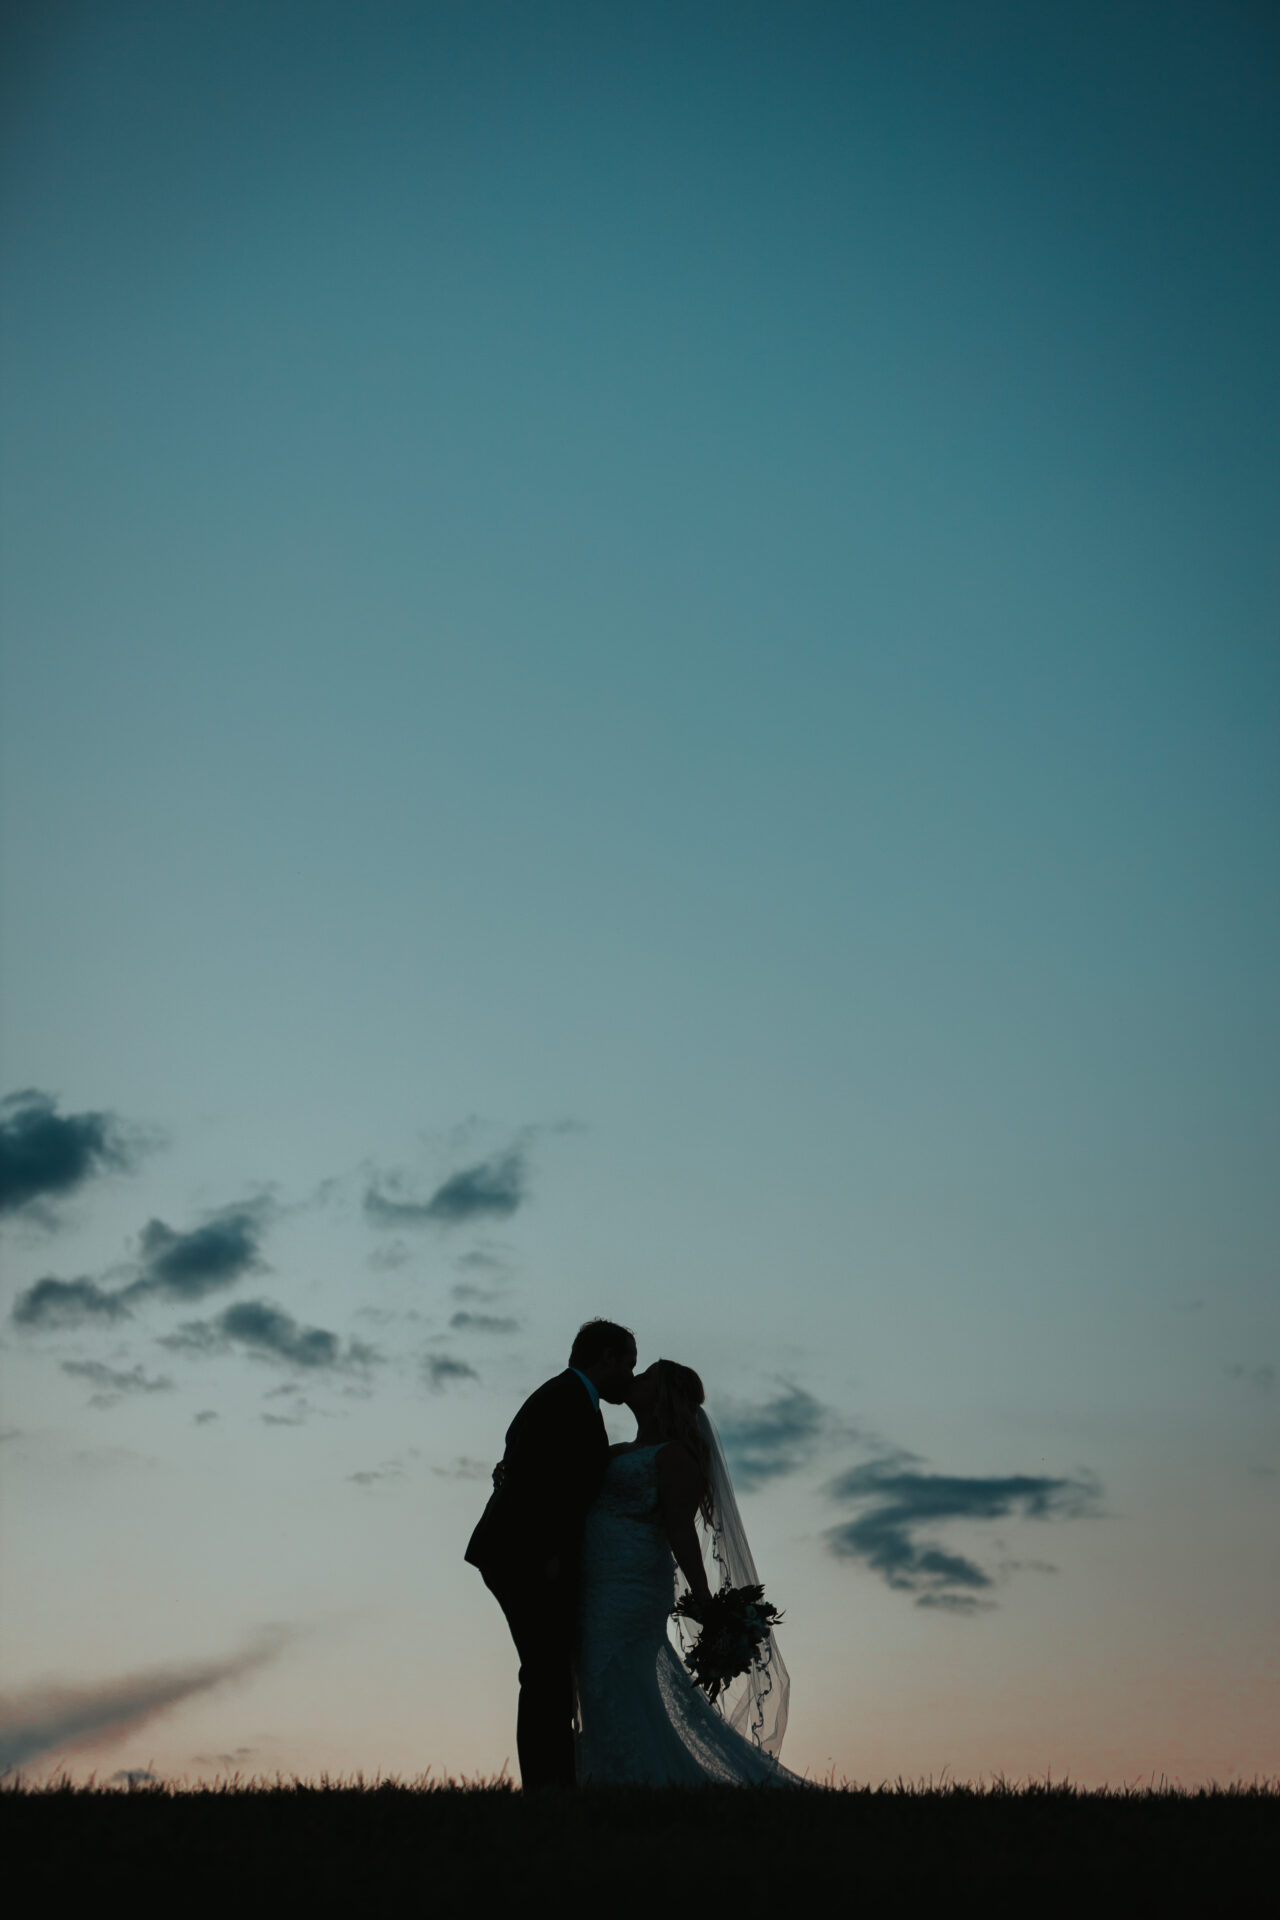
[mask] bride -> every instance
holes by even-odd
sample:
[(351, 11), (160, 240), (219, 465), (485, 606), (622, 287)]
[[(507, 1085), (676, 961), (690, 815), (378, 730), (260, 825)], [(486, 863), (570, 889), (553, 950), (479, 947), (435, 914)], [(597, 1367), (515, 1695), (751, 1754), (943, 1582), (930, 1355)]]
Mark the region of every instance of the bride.
[(667, 1627), (678, 1587), (704, 1606), (712, 1594), (695, 1524), (700, 1517), (717, 1586), (756, 1585), (757, 1579), (722, 1450), (705, 1409), (703, 1383), (693, 1370), (663, 1358), (635, 1377), (626, 1399), (639, 1423), (635, 1442), (612, 1447), (603, 1485), (587, 1515), (582, 1550), (580, 1608), (574, 1668), (577, 1703), (576, 1772), (583, 1784), (806, 1784), (777, 1761), (786, 1721), (788, 1677), (772, 1633), (751, 1671), (730, 1685), (714, 1707), (692, 1679), (668, 1638)]

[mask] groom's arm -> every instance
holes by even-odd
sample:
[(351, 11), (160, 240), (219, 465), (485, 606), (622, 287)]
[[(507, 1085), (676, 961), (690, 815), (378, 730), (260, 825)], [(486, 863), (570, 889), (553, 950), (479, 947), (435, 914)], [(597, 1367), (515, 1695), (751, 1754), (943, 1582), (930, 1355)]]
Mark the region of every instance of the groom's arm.
[(581, 1522), (598, 1486), (606, 1455), (598, 1443), (594, 1414), (584, 1396), (581, 1408), (561, 1390), (537, 1395), (523, 1407), (508, 1433), (501, 1477), (504, 1501), (508, 1499), (533, 1552), (555, 1559), (576, 1548)]

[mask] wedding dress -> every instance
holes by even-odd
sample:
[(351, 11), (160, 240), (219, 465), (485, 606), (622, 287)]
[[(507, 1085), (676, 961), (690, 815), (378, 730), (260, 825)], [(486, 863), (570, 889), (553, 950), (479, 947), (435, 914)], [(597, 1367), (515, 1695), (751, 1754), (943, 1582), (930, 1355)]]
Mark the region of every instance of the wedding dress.
[[(692, 1679), (668, 1637), (668, 1622), (676, 1595), (677, 1569), (658, 1508), (657, 1445), (612, 1454), (601, 1491), (589, 1511), (584, 1530), (579, 1622), (575, 1661), (577, 1700), (576, 1764), (579, 1783), (782, 1785), (808, 1784), (778, 1764), (777, 1751), (785, 1724), (786, 1672), (771, 1635), (761, 1662), (714, 1707)], [(709, 1541), (712, 1583), (754, 1584), (755, 1576), (714, 1429), (703, 1430), (714, 1443), (712, 1484), (716, 1518)]]

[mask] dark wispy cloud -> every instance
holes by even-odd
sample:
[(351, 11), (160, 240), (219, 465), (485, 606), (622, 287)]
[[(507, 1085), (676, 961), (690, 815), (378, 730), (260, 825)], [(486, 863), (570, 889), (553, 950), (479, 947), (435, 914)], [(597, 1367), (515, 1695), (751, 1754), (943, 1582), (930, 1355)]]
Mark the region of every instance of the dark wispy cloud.
[(115, 1681), (34, 1687), (0, 1700), (0, 1773), (36, 1761), (48, 1754), (86, 1747), (132, 1734), (164, 1712), (190, 1698), (246, 1676), (277, 1658), (292, 1635), (282, 1628), (260, 1636), (250, 1647), (226, 1660), (160, 1667), (136, 1672)]
[(440, 1354), (426, 1355), (422, 1362), (422, 1372), (425, 1383), (432, 1391), (440, 1391), (450, 1385), (466, 1380), (475, 1380), (479, 1378), (476, 1370), (466, 1363), (452, 1356)]
[(514, 1318), (464, 1310), (460, 1310), (451, 1315), (450, 1328), (460, 1331), (493, 1334), (511, 1334), (519, 1331), (520, 1323)]
[(70, 1376), (83, 1379), (98, 1389), (90, 1404), (100, 1406), (113, 1404), (126, 1395), (171, 1391), (175, 1383), (167, 1376), (148, 1376), (140, 1364), (126, 1370), (91, 1361), (63, 1361), (60, 1368)]
[(288, 1412), (278, 1414), (268, 1411), (261, 1412), (260, 1418), (263, 1424), (273, 1427), (299, 1427), (307, 1423), (313, 1410), (307, 1400), (303, 1399), (291, 1403)]
[(140, 1238), (140, 1274), (124, 1291), (126, 1298), (153, 1296), (181, 1303), (194, 1302), (217, 1290), (233, 1286), (248, 1275), (266, 1270), (261, 1255), (261, 1241), (272, 1210), (270, 1201), (260, 1198), (222, 1208), (207, 1214), (201, 1224), (184, 1232), (174, 1229), (155, 1217), (143, 1228)]
[(462, 1169), (449, 1176), (425, 1202), (399, 1197), (395, 1181), (369, 1186), (364, 1197), (365, 1214), (376, 1226), (397, 1228), (428, 1224), (454, 1226), (478, 1220), (508, 1217), (518, 1209), (526, 1195), (526, 1160), (520, 1147)]
[(110, 1324), (130, 1317), (130, 1311), (120, 1292), (104, 1289), (93, 1278), (85, 1277), (65, 1281), (49, 1276), (38, 1280), (18, 1294), (11, 1312), (12, 1322), (24, 1329), (59, 1329), (94, 1324)]
[(48, 1275), (19, 1293), (11, 1313), (14, 1324), (25, 1329), (56, 1329), (113, 1322), (129, 1318), (136, 1307), (151, 1299), (189, 1304), (265, 1269), (260, 1250), (261, 1240), (275, 1209), (267, 1198), (257, 1198), (212, 1211), (196, 1227), (181, 1232), (154, 1218), (142, 1229), (137, 1276), (125, 1286), (109, 1289), (90, 1276), (65, 1281)]
[(346, 1476), (349, 1481), (358, 1485), (367, 1486), (386, 1480), (394, 1480), (403, 1477), (405, 1467), (397, 1458), (382, 1463), (378, 1468), (359, 1470)]
[(492, 1472), (492, 1464), (482, 1460), (466, 1456), (456, 1456), (448, 1466), (433, 1466), (431, 1470), (437, 1476), (473, 1481), (490, 1480)]
[(32, 1088), (12, 1094), (0, 1102), (0, 1213), (25, 1213), (52, 1225), (51, 1204), (71, 1196), (93, 1178), (108, 1171), (131, 1171), (143, 1146), (143, 1136), (109, 1112), (59, 1114), (55, 1098)]
[(395, 1271), (409, 1263), (413, 1255), (407, 1243), (402, 1240), (396, 1240), (384, 1246), (377, 1246), (368, 1254), (367, 1264), (372, 1269), (380, 1271)]
[(196, 1412), (194, 1416), (194, 1424), (205, 1425), (218, 1420), (220, 1416), (217, 1410), (205, 1408)]
[(987, 1596), (995, 1583), (993, 1576), (969, 1556), (946, 1549), (921, 1533), (948, 1523), (994, 1521), (1016, 1516), (1041, 1520), (1080, 1518), (1098, 1513), (1099, 1485), (1091, 1475), (1075, 1478), (1034, 1476), (972, 1477), (921, 1472), (910, 1455), (898, 1454), (851, 1468), (832, 1481), (826, 1490), (834, 1500), (863, 1509), (856, 1517), (828, 1530), (825, 1537), (833, 1554), (863, 1562), (879, 1573), (890, 1587), (915, 1595), (916, 1605), (968, 1612), (991, 1603)]
[(259, 1750), (253, 1745), (242, 1745), (230, 1751), (213, 1754), (197, 1754), (192, 1756), (192, 1763), (201, 1766), (209, 1766), (229, 1770), (236, 1770), (245, 1765)]
[(838, 1428), (833, 1416), (811, 1393), (787, 1383), (782, 1392), (764, 1403), (727, 1405), (716, 1412), (716, 1425), (737, 1489), (750, 1492), (773, 1479), (793, 1473), (811, 1462), (823, 1441)]
[(239, 1350), (266, 1360), (310, 1370), (347, 1370), (375, 1365), (381, 1357), (362, 1341), (349, 1340), (345, 1345), (337, 1334), (321, 1327), (301, 1325), (286, 1312), (264, 1300), (237, 1302), (211, 1320), (187, 1322), (158, 1343), (172, 1351), (200, 1355), (217, 1355)]
[(1270, 1363), (1247, 1365), (1241, 1363), (1235, 1363), (1228, 1366), (1226, 1371), (1229, 1376), (1252, 1390), (1264, 1396), (1269, 1396), (1273, 1393), (1276, 1382), (1276, 1368)]

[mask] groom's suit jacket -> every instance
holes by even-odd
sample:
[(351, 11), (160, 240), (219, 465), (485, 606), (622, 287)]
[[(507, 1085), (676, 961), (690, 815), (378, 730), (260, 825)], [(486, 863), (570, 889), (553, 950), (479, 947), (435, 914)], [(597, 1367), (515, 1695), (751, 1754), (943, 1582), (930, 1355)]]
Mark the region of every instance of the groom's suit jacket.
[(560, 1560), (562, 1579), (575, 1580), (585, 1514), (600, 1486), (608, 1461), (608, 1442), (602, 1418), (592, 1403), (584, 1381), (569, 1368), (537, 1389), (518, 1411), (506, 1434), (504, 1457), (493, 1493), (466, 1549), (465, 1560), (508, 1583), (540, 1580), (548, 1559)]

